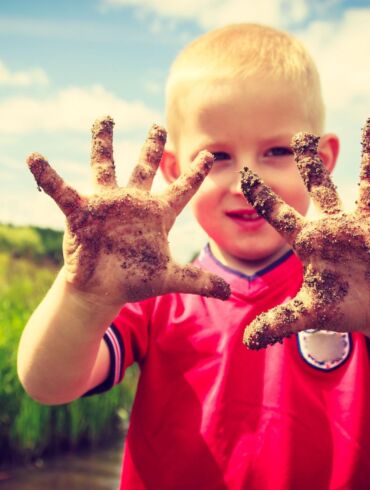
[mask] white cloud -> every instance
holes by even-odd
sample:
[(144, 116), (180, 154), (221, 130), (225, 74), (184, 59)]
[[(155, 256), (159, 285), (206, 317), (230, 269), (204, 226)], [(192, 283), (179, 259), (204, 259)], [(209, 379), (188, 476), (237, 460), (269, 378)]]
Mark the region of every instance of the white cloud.
[[(2, 156), (0, 162), (0, 179), (3, 184), (0, 195), (0, 222), (9, 222), (20, 225), (29, 224), (62, 229), (64, 224), (64, 216), (52, 199), (43, 192), (38, 192), (36, 184), (26, 165), (24, 159), (20, 160), (7, 156)], [(71, 185), (81, 194), (88, 195), (94, 192), (89, 161), (89, 152), (83, 160), (66, 158), (62, 156), (54, 156), (51, 165), (66, 182)], [(114, 155), (118, 185), (124, 187), (127, 183), (133, 169), (138, 160), (142, 144), (143, 143), (117, 138), (114, 144)], [(152, 187), (152, 194), (160, 194), (165, 188), (166, 184), (159, 169)], [(15, 183), (15, 179), (22, 177), (26, 177), (27, 183), (19, 187), (19, 182)]]
[[(290, 22), (301, 22), (307, 17), (309, 13), (309, 9), (307, 3), (303, 0), (292, 0), (294, 1), (281, 2), (282, 7), (285, 5), (288, 11), (288, 17)], [(281, 9), (282, 11), (285, 9)]]
[(366, 120), (370, 115), (370, 65), (367, 59), (367, 48), (369, 41), (370, 8), (366, 9), (351, 9), (346, 11), (341, 18), (330, 21), (317, 21), (310, 24), (307, 29), (300, 32), (300, 37), (313, 56), (320, 72), (322, 83), (324, 99), (327, 110), (327, 130), (335, 132), (341, 141), (341, 149), (335, 174), (338, 178), (338, 185), (343, 182), (345, 191), (341, 193), (348, 207), (354, 200), (360, 165), (360, 140), (361, 128)]
[(72, 87), (62, 90), (50, 98), (20, 97), (15, 97), (7, 99), (0, 103), (0, 133), (22, 133), (36, 131), (50, 132), (58, 130), (86, 131), (95, 119), (108, 114), (112, 116), (116, 123), (116, 130), (132, 130), (149, 127), (153, 122), (161, 122), (163, 115), (149, 108), (143, 103), (139, 101), (127, 101), (114, 95), (98, 85), (88, 88)]
[(49, 80), (45, 71), (40, 68), (32, 68), (27, 70), (17, 71), (11, 71), (0, 59), (0, 85), (16, 86), (20, 87), (24, 87), (28, 86), (37, 85), (45, 86), (49, 84)]
[[(116, 172), (116, 177), (118, 185), (123, 187), (126, 186), (133, 170), (138, 161), (141, 149), (144, 141), (122, 140), (117, 138), (114, 144), (114, 157)], [(153, 183), (152, 190), (153, 193), (160, 193), (165, 188), (166, 184), (159, 168)]]
[[(369, 41), (370, 8), (344, 8), (338, 0), (329, 0), (325, 2), (307, 2), (307, 0), (261, 0), (257, 2), (242, 0), (181, 0), (177, 2), (170, 0), (101, 0), (107, 6), (133, 6), (139, 14), (154, 13), (158, 15), (157, 20), (161, 19), (174, 20), (189, 19), (208, 29), (234, 22), (258, 22), (288, 29), (298, 23), (302, 25), (310, 18), (317, 19), (324, 18), (328, 20), (312, 20), (307, 27), (302, 27), (295, 33), (301, 38), (316, 60), (321, 74), (325, 101), (329, 111), (345, 110), (356, 111), (357, 117), (364, 118), (364, 112), (370, 104), (370, 65), (367, 61), (366, 52)], [(335, 15), (329, 16), (331, 10)]]
[(188, 18), (193, 17), (202, 10), (214, 2), (211, 0), (178, 0), (175, 2), (172, 0), (102, 0), (103, 5), (120, 7), (121, 6), (131, 6), (139, 8), (139, 12), (143, 10), (155, 12), (160, 15), (177, 17), (182, 18)]
[(284, 0), (260, 0), (256, 2), (241, 0), (231, 0), (224, 2), (220, 2), (216, 0), (208, 0), (208, 2), (202, 2), (197, 5), (204, 5), (204, 8), (198, 13), (200, 25), (207, 29), (220, 26), (231, 23), (248, 22), (252, 22), (266, 24), (274, 26), (285, 25), (296, 22), (300, 22), (304, 20), (309, 12), (305, 0), (296, 0), (293, 2), (288, 2)]
[(318, 66), (322, 81), (324, 96), (329, 110), (342, 110), (346, 108), (353, 109), (355, 104), (357, 109), (364, 108), (368, 111), (370, 106), (370, 64), (368, 63), (367, 50), (369, 43), (370, 8), (366, 9), (355, 9), (349, 10), (339, 19), (335, 21), (318, 21), (311, 23), (305, 31), (300, 33), (300, 37), (312, 54)]
[(343, 208), (345, 211), (350, 212), (354, 210), (356, 205), (356, 201), (358, 196), (359, 188), (356, 181), (350, 182), (346, 184), (342, 183), (338, 183), (337, 187), (342, 203)]
[[(358, 197), (359, 188), (355, 182), (351, 182), (346, 184), (342, 183), (340, 184), (338, 183), (336, 184), (338, 193), (342, 204), (342, 209), (346, 212), (352, 212), (355, 210), (357, 197)], [(306, 216), (310, 219), (316, 219), (320, 217), (320, 213), (311, 200), (309, 209)]]
[(207, 236), (203, 230), (196, 221), (191, 212), (190, 206), (187, 206), (177, 219), (169, 234), (169, 243), (171, 254), (175, 260), (181, 263), (187, 263), (194, 255), (194, 254), (200, 251), (208, 241)]
[(125, 186), (129, 178), (134, 167), (138, 160), (141, 148), (143, 142), (138, 142), (126, 140), (118, 140), (114, 145), (114, 156), (116, 171), (116, 175), (117, 181), (119, 186)]
[[(89, 155), (87, 152), (85, 160), (67, 159), (63, 157), (55, 157), (50, 163), (53, 167), (63, 179), (80, 193), (84, 195), (88, 195), (93, 193), (94, 189), (89, 159)], [(138, 160), (142, 144), (134, 141), (126, 140), (122, 140), (118, 138), (114, 145), (114, 157), (116, 172), (117, 185), (121, 187), (125, 187)], [(9, 181), (14, 175), (15, 163), (17, 164), (17, 172), (26, 169), (25, 162), (13, 162), (13, 158), (0, 161), (5, 164), (3, 169), (0, 168), (4, 175)], [(153, 183), (152, 190), (152, 194), (159, 194), (166, 188), (166, 184), (159, 169)]]
[[(358, 172), (359, 128), (368, 114), (370, 103), (370, 67), (366, 56), (369, 39), (370, 9), (350, 9), (340, 17), (313, 22), (296, 32), (314, 56), (320, 70), (330, 121), (330, 129), (340, 129), (343, 146), (347, 145), (346, 156), (347, 173), (341, 173), (342, 184), (338, 186), (346, 209), (353, 209), (358, 189), (356, 184)], [(36, 135), (66, 130), (87, 134), (95, 118), (108, 114), (115, 118), (116, 133), (114, 147), (118, 181), (120, 185), (125, 185), (140, 152), (141, 141), (122, 140), (117, 132), (148, 128), (152, 122), (160, 122), (164, 117), (141, 102), (127, 101), (109, 92), (102, 86), (82, 87), (71, 87), (45, 97), (13, 97), (0, 101), (0, 141), (10, 146), (9, 139), (16, 138), (13, 145), (21, 147), (21, 139), (30, 132)], [(106, 5), (130, 5), (143, 12), (143, 19), (153, 21), (152, 28), (158, 30), (167, 29), (174, 30), (177, 19), (192, 20), (207, 29), (233, 22), (258, 22), (282, 27), (295, 22), (304, 22), (308, 15), (312, 18), (311, 4), (303, 0), (292, 2), (285, 0), (262, 0), (258, 2), (243, 0), (178, 0), (104, 0)], [(0, 162), (3, 166), (0, 176), (4, 183), (0, 196), (0, 220), (21, 224), (33, 224), (41, 226), (62, 227), (64, 222), (63, 215), (53, 201), (43, 193), (37, 192), (34, 182), (21, 194), (15, 195), (10, 175), (18, 176), (28, 173), (23, 161), (4, 157)], [(206, 240), (204, 233), (192, 218), (189, 205), (178, 219), (169, 237), (171, 249), (176, 259), (183, 262), (202, 247)], [(86, 158), (80, 161), (78, 156), (68, 160), (62, 157), (52, 157), (52, 161), (59, 173), (82, 193), (87, 193), (91, 190), (89, 166), (88, 138), (86, 138)], [(11, 86), (44, 85), (48, 83), (47, 74), (35, 68), (14, 72), (0, 62), (0, 83)], [(152, 192), (160, 192), (165, 186), (159, 171)], [(145, 88), (149, 91), (158, 91), (157, 77), (153, 77)], [(68, 134), (67, 138), (77, 137), (76, 146), (80, 144), (80, 134)], [(61, 142), (57, 155), (64, 149)], [(327, 5), (336, 1), (328, 1), (319, 5)], [(352, 135), (349, 130), (358, 125)], [(23, 27), (19, 25), (19, 32), (23, 32)], [(76, 155), (82, 155), (79, 147)]]
[(8, 170), (10, 174), (14, 173), (14, 171), (19, 171), (22, 167), (22, 162), (13, 157), (9, 156), (5, 154), (2, 154), (0, 158), (0, 164), (2, 168)]
[(144, 87), (147, 92), (154, 95), (157, 95), (162, 93), (164, 85), (164, 82), (162, 81), (148, 80), (144, 82)]
[(9, 193), (3, 190), (0, 199), (0, 223), (11, 223), (17, 225), (31, 225), (45, 227), (49, 227), (55, 229), (63, 229), (65, 221), (63, 214), (51, 198), (42, 192), (38, 192), (36, 185), (27, 194), (23, 194), (21, 198), (19, 195), (14, 195), (14, 191)]
[[(41, 18), (36, 13), (36, 8), (33, 15), (22, 15), (21, 7), (15, 15), (4, 16), (0, 10), (0, 31), (3, 36), (17, 36), (20, 38), (30, 40), (30, 38), (45, 40), (58, 39), (65, 41), (75, 40), (79, 42), (83, 39), (85, 43), (89, 41), (96, 42), (97, 38), (101, 42), (105, 42), (119, 39), (122, 35), (122, 26), (118, 25), (116, 27), (111, 25), (107, 27), (103, 23), (84, 20), (81, 17), (73, 19), (62, 16), (54, 19), (50, 10), (46, 18)], [(34, 56), (38, 55), (35, 51)], [(2, 49), (5, 49), (3, 44)]]
[(296, 0), (293, 2), (285, 0), (260, 0), (257, 2), (242, 0), (230, 0), (226, 1), (214, 0), (179, 0), (175, 2), (172, 0), (102, 0), (103, 6), (129, 6), (136, 7), (139, 12), (155, 13), (160, 16), (171, 17), (181, 20), (194, 20), (201, 26), (206, 29), (235, 22), (258, 22), (271, 25), (286, 24), (293, 22), (298, 22), (304, 20), (308, 13), (308, 8), (306, 0)]

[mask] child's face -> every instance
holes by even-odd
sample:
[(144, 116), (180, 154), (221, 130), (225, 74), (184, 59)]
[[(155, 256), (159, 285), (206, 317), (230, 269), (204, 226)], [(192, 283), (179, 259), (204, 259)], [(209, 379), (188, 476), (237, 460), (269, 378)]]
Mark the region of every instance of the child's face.
[(233, 265), (237, 262), (272, 262), (289, 248), (283, 238), (263, 219), (256, 214), (241, 192), (239, 171), (246, 165), (257, 174), (282, 198), (302, 214), (306, 214), (309, 204), (309, 196), (298, 171), (289, 147), (292, 136), (299, 131), (313, 131), (304, 109), (304, 104), (297, 91), (282, 83), (250, 82), (237, 82), (233, 81), (210, 90), (192, 94), (186, 100), (186, 113), (183, 118), (176, 154), (181, 170), (188, 166), (200, 150), (207, 149), (215, 155), (214, 166), (192, 201), (196, 218), (209, 236), (211, 247), (215, 255), (226, 264)]

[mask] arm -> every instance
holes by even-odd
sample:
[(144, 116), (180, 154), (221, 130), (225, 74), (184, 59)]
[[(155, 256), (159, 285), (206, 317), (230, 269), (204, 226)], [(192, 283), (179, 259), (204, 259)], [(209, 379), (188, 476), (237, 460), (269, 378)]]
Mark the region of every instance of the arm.
[(106, 344), (102, 339), (104, 332), (119, 311), (116, 307), (98, 304), (93, 298), (83, 294), (66, 281), (63, 269), (43, 300), (30, 318), (23, 332), (19, 346), (18, 355), (18, 373), (21, 383), (29, 394), (40, 403), (53, 404), (66, 403), (81, 396), (87, 391), (103, 382), (108, 375), (109, 361), (109, 353)]
[(183, 292), (225, 299), (230, 295), (229, 286), (219, 277), (189, 265), (181, 266), (172, 260), (169, 249), (167, 235), (177, 216), (198, 188), (212, 166), (213, 156), (203, 151), (191, 167), (160, 196), (150, 195), (150, 189), (161, 158), (165, 142), (165, 131), (157, 126), (152, 128), (127, 187), (120, 188), (116, 184), (112, 145), (113, 122), (109, 117), (94, 124), (91, 162), (96, 191), (92, 196), (82, 196), (61, 179), (40, 154), (32, 154), (27, 162), (39, 186), (54, 199), (66, 216), (67, 223), (63, 246), (65, 264), (54, 284), (25, 327), (19, 347), (18, 366), (20, 380), (31, 396), (44, 403), (64, 403), (75, 399), (104, 380), (107, 376), (109, 365), (108, 350), (101, 338), (123, 304), (170, 292)]
[(362, 146), (362, 159), (358, 202), (354, 212), (346, 213), (342, 209), (339, 197), (327, 171), (317, 154), (318, 138), (310, 134), (300, 134), (293, 138), (293, 148), (298, 167), (311, 197), (322, 213), (320, 219), (310, 222), (285, 203), (253, 173), (246, 167), (242, 173), (242, 187), (244, 195), (257, 211), (284, 236), (304, 265), (304, 279), (302, 287), (295, 298), (288, 302), (259, 315), (245, 330), (244, 342), (249, 348), (258, 349), (282, 340), (286, 337), (305, 329), (322, 329), (336, 331), (359, 331), (370, 338), (370, 138), (370, 118), (363, 129)]

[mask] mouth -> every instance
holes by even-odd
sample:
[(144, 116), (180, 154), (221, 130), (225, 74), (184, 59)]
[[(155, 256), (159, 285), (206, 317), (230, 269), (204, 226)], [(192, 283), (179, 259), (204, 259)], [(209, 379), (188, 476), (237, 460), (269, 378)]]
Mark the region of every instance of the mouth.
[(256, 220), (260, 220), (264, 219), (260, 217), (256, 211), (252, 209), (253, 210), (237, 210), (229, 211), (225, 213), (230, 218), (247, 222), (258, 221)]

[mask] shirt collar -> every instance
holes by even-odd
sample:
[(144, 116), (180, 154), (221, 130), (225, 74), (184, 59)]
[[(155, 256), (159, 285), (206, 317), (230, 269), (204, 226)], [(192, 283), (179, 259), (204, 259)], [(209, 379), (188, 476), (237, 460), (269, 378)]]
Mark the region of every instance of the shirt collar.
[(248, 295), (261, 293), (267, 288), (273, 287), (277, 288), (285, 283), (295, 277), (300, 281), (303, 274), (303, 267), (301, 262), (291, 249), (281, 257), (275, 261), (252, 275), (248, 275), (223, 264), (219, 260), (214, 257), (208, 244), (201, 252), (195, 264), (223, 277), (230, 285), (233, 291), (248, 292)]

